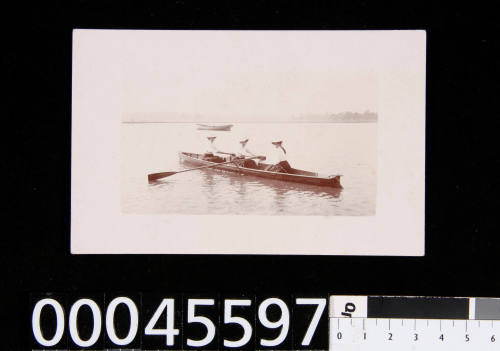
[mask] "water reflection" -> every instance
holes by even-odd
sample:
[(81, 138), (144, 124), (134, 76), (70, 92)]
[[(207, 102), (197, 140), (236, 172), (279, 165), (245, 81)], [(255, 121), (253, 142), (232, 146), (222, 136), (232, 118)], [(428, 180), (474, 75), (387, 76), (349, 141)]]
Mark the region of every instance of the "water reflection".
[(232, 189), (236, 189), (237, 193), (244, 196), (250, 191), (249, 184), (251, 184), (252, 188), (261, 187), (275, 194), (277, 198), (283, 198), (292, 193), (299, 193), (319, 196), (323, 198), (339, 198), (343, 188), (335, 188), (290, 182), (283, 181), (258, 177), (250, 175), (245, 175), (211, 169), (207, 169), (198, 171), (204, 173), (203, 178), (210, 187), (217, 185), (222, 180), (223, 176)]
[[(320, 196), (326, 198), (339, 198), (343, 188), (336, 188), (289, 182), (272, 179), (263, 178), (250, 175), (245, 175), (211, 169), (195, 171), (203, 174), (202, 177), (208, 189), (212, 189), (222, 183), (228, 183), (232, 189), (237, 189), (238, 194), (245, 195), (248, 191), (249, 182), (255, 186), (261, 186), (274, 193), (278, 196), (283, 196), (292, 192), (300, 192)], [(165, 186), (175, 184), (175, 180), (169, 177), (150, 182), (150, 186)]]
[[(319, 215), (323, 216), (360, 215), (374, 215), (376, 205), (376, 147), (359, 148), (359, 139), (366, 145), (376, 146), (377, 126), (365, 124), (354, 125), (326, 124), (287, 124), (285, 129), (282, 124), (266, 124), (264, 129), (260, 124), (245, 124), (236, 126), (239, 134), (250, 135), (255, 146), (254, 152), (265, 154), (270, 140), (278, 135), (291, 142), (299, 133), (304, 134), (304, 141), (310, 144), (308, 148), (296, 147), (293, 151), (293, 164), (302, 165), (298, 168), (345, 174), (345, 189), (314, 186), (212, 170), (197, 170), (173, 175), (148, 185), (146, 175), (150, 170), (161, 171), (178, 171), (196, 166), (180, 163), (177, 152), (164, 152), (176, 145), (178, 150), (200, 151), (206, 139), (194, 134), (192, 125), (150, 124), (122, 125), (124, 145), (120, 184), (122, 212), (134, 214), (197, 214), (225, 215), (229, 214), (248, 215)], [(226, 150), (238, 144), (237, 136), (226, 132), (223, 138), (218, 138), (220, 148)], [(326, 145), (323, 152), (312, 157), (311, 153)]]
[(216, 214), (265, 214), (269, 215), (288, 214), (327, 214), (336, 213), (337, 203), (342, 202), (342, 189), (316, 186), (269, 179), (211, 169), (204, 169), (172, 176), (150, 183), (151, 196), (161, 202), (163, 210), (169, 208), (172, 213), (180, 213), (201, 214), (205, 213)]
[(216, 192), (215, 188), (218, 183), (216, 180), (216, 179), (213, 174), (209, 172), (205, 172), (199, 171), (200, 172), (203, 174), (202, 177), (204, 181), (205, 184), (209, 186), (203, 186), (203, 188), (208, 190), (208, 193), (212, 196), (216, 195)]
[(227, 173), (229, 172), (225, 172), (214, 170), (207, 170), (207, 173), (212, 173), (216, 172), (220, 174), (221, 176), (226, 178), (228, 183), (231, 187), (233, 189), (235, 189), (242, 199), (244, 198), (248, 190), (248, 183), (239, 181), (236, 179), (242, 175)]

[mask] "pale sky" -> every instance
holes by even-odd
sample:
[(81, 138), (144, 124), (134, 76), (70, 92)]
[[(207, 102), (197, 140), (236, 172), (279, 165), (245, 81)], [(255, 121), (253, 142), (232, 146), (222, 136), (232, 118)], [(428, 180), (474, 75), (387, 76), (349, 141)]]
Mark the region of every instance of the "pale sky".
[(124, 97), (123, 112), (128, 113), (166, 113), (209, 116), (228, 116), (232, 121), (244, 120), (254, 115), (281, 118), (294, 115), (339, 113), (345, 111), (362, 112), (366, 110), (377, 111), (377, 66), (380, 62), (377, 44), (372, 32), (294, 31), (126, 31), (122, 46)]

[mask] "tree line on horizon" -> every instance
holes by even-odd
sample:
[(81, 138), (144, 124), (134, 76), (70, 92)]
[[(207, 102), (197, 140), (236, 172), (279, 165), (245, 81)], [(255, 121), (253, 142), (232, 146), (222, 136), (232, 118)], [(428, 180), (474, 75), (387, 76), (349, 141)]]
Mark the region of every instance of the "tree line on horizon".
[[(367, 110), (361, 113), (348, 111), (339, 113), (305, 114), (278, 117), (272, 116), (257, 115), (243, 119), (240, 116), (241, 122), (288, 122), (308, 122), (339, 123), (356, 123), (377, 122), (378, 118), (378, 113)], [(238, 123), (237, 120), (231, 122), (231, 118), (226, 117), (222, 119), (213, 116), (209, 117), (198, 114), (170, 113), (127, 113), (122, 116), (122, 122), (127, 123), (146, 123), (150, 122), (154, 123), (163, 122), (180, 122), (178, 123), (191, 122), (196, 123), (201, 122), (208, 123), (212, 122), (214, 123), (227, 122)]]
[(378, 122), (378, 113), (370, 111), (366, 111), (361, 113), (348, 111), (339, 113), (329, 114), (316, 114), (312, 115), (310, 114), (301, 115), (293, 119), (298, 121), (307, 122), (328, 122), (347, 123)]

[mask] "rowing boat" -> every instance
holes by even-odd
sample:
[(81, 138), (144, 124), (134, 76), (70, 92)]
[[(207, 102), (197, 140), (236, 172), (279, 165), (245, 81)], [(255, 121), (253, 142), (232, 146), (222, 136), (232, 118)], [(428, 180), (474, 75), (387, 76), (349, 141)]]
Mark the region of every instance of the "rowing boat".
[[(337, 188), (342, 188), (340, 181), (341, 175), (325, 175), (292, 168), (292, 172), (286, 173), (267, 171), (265, 169), (269, 164), (260, 162), (257, 169), (247, 168), (241, 166), (235, 163), (223, 164), (212, 168), (236, 173), (283, 181), (321, 186)], [(195, 166), (202, 166), (215, 165), (218, 163), (211, 162), (203, 159), (203, 155), (194, 153), (180, 152), (179, 157), (182, 162)]]
[(230, 131), (233, 125), (232, 124), (224, 125), (214, 125), (198, 124), (198, 130), (205, 130), (224, 131)]

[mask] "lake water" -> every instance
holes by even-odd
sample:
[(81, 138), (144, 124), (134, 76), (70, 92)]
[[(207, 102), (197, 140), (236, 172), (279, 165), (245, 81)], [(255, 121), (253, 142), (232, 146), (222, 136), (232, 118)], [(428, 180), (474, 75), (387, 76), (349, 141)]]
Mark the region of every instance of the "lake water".
[[(377, 123), (261, 123), (257, 124), (247, 123), (235, 124), (231, 131), (198, 131), (195, 124), (167, 123), (142, 123), (130, 124), (122, 123), (121, 128), (121, 207), (123, 213), (134, 214), (227, 214), (250, 215), (337, 215), (360, 216), (375, 215), (377, 154)], [(238, 141), (247, 138), (251, 139), (246, 146), (254, 153), (260, 155), (270, 155), (274, 147), (270, 141), (282, 140), (287, 152), (288, 162), (295, 168), (326, 174), (341, 174), (343, 190), (284, 182), (224, 172), (212, 169), (187, 172), (171, 176), (153, 184), (147, 182), (147, 173), (180, 170), (190, 168), (179, 162), (179, 151), (203, 153), (208, 147), (207, 136), (217, 136), (216, 143), (220, 151), (236, 152), (239, 145)]]

